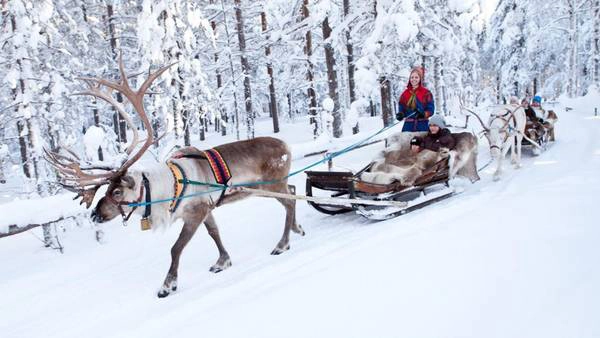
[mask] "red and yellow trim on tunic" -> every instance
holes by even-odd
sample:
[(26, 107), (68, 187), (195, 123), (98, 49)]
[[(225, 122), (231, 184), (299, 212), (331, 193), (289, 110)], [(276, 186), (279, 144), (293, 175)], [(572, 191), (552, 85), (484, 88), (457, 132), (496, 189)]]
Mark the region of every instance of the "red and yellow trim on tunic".
[(219, 152), (215, 149), (211, 149), (203, 151), (209, 163), (214, 176), (217, 183), (225, 185), (229, 180), (231, 178), (231, 174), (227, 164)]

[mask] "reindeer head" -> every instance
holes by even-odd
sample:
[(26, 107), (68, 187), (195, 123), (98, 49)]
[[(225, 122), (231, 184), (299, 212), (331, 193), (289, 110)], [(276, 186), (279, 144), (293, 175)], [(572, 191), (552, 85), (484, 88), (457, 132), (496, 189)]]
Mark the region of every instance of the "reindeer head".
[[(497, 115), (495, 114), (491, 114), (487, 126), (483, 121), (478, 114), (472, 111), (468, 111), (475, 116), (483, 127), (482, 133), (488, 141), (492, 158), (496, 159), (500, 156), (502, 156), (502, 149), (506, 142), (509, 136), (509, 132), (508, 129), (510, 120), (514, 118), (514, 111), (508, 110), (508, 108), (506, 113)], [(516, 109), (519, 109), (518, 105)]]
[(135, 180), (132, 176), (125, 174), (125, 175), (115, 178), (109, 185), (105, 194), (98, 202), (96, 207), (92, 212), (91, 217), (94, 222), (101, 223), (109, 221), (120, 215), (126, 219), (126, 212), (131, 212), (132, 208), (130, 208), (128, 204), (140, 202), (140, 197), (139, 192), (143, 192), (139, 186), (136, 190), (136, 184)]
[[(131, 145), (126, 149), (127, 159), (117, 168), (112, 168), (93, 166), (82, 166), (79, 159), (71, 150), (68, 156), (45, 150), (46, 158), (53, 167), (57, 169), (60, 182), (65, 188), (78, 194), (75, 198), (82, 197), (80, 204), (85, 203), (88, 209), (91, 205), (97, 190), (104, 185), (108, 185), (108, 189), (91, 214), (95, 222), (103, 222), (111, 220), (120, 214), (125, 218), (125, 211), (130, 213), (134, 210), (128, 204), (141, 200), (142, 184), (136, 184), (135, 179), (128, 173), (128, 169), (138, 160), (154, 141), (154, 133), (150, 122), (143, 105), (143, 97), (153, 81), (172, 65), (166, 66), (151, 74), (144, 82), (136, 92), (129, 86), (128, 79), (125, 73), (121, 54), (119, 61), (120, 80), (115, 82), (96, 78), (81, 78), (88, 86), (87, 90), (76, 95), (90, 95), (104, 100), (115, 107), (133, 131), (133, 139)], [(129, 116), (112, 95), (113, 91), (121, 93), (132, 105), (142, 122), (147, 133), (147, 137), (141, 147), (132, 156), (132, 154), (140, 142), (137, 130)]]

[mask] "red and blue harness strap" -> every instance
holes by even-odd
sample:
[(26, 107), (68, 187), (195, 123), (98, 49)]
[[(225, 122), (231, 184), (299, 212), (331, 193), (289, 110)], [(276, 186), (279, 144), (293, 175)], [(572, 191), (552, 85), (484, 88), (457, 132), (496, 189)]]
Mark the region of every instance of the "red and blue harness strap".
[(215, 149), (211, 149), (203, 151), (209, 163), (215, 178), (215, 181), (219, 184), (226, 185), (231, 178), (231, 174), (227, 164), (219, 152)]

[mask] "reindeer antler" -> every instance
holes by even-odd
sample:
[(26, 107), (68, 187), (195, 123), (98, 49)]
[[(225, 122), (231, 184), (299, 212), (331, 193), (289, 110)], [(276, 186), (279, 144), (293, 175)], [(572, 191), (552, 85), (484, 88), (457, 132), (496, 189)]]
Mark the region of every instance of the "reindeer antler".
[(86, 208), (90, 207), (97, 189), (102, 185), (110, 183), (114, 178), (122, 176), (143, 154), (151, 145), (154, 141), (154, 134), (152, 126), (143, 106), (143, 97), (153, 81), (174, 64), (163, 67), (151, 74), (144, 82), (136, 92), (130, 86), (123, 66), (122, 54), (119, 54), (119, 65), (120, 79), (115, 82), (98, 78), (80, 78), (88, 85), (88, 89), (74, 95), (90, 95), (101, 99), (114, 106), (134, 132), (134, 137), (131, 144), (126, 150), (127, 155), (131, 155), (139, 142), (139, 135), (130, 117), (112, 95), (113, 90), (120, 93), (130, 102), (140, 118), (147, 132), (147, 138), (138, 152), (128, 158), (119, 168), (93, 167), (82, 168), (79, 158), (69, 150), (70, 156), (63, 155), (44, 149), (46, 160), (58, 171), (61, 185), (71, 191), (79, 193), (76, 197), (82, 197), (81, 203), (86, 203)]
[[(136, 92), (130, 87), (127, 76), (125, 72), (121, 53), (119, 59), (120, 81), (114, 82), (103, 79), (95, 78), (81, 78), (92, 88), (84, 93), (103, 99), (117, 107), (115, 100), (110, 96), (105, 95), (106, 93), (99, 90), (101, 85), (121, 93), (128, 99), (138, 114), (147, 132), (147, 137), (144, 143), (138, 152), (134, 156), (130, 158), (118, 169), (118, 173), (122, 174), (141, 157), (154, 141), (153, 130), (152, 126), (146, 113), (143, 104), (143, 98), (147, 90), (151, 85), (153, 81), (175, 63), (169, 65), (161, 68), (153, 73), (152, 72)], [(118, 112), (127, 115), (122, 109)]]
[(476, 117), (482, 126), (484, 131), (489, 132), (489, 129), (485, 124), (478, 114), (476, 113), (472, 110), (463, 106), (461, 101), (461, 109), (463, 109), (465, 110)]
[(461, 109), (465, 110), (469, 113), (475, 116), (479, 121), (482, 126), (484, 131), (489, 132), (489, 130), (478, 114), (477, 114), (472, 110), (466, 107), (464, 104), (463, 98), (459, 96), (459, 104)]

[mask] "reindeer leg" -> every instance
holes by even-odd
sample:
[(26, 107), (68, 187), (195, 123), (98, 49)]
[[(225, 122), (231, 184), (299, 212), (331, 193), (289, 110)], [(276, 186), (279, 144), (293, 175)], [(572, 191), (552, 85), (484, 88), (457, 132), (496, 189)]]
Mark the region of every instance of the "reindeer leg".
[(515, 167), (516, 169), (521, 168), (522, 143), (523, 135), (520, 134), (516, 136), (516, 143), (517, 157), (517, 161)]
[(497, 167), (495, 172), (493, 176), (493, 180), (496, 181), (500, 180), (502, 173), (502, 163), (505, 156), (509, 148), (508, 147), (504, 148), (500, 149), (499, 150), (497, 159)]
[(208, 233), (214, 241), (219, 251), (219, 257), (217, 261), (208, 271), (216, 273), (223, 271), (232, 265), (229, 254), (224, 247), (222, 243), (217, 225), (212, 214), (210, 212), (204, 222), (207, 229)]
[[(304, 237), (305, 233), (305, 232), (301, 226), (297, 223), (296, 218), (296, 214), (295, 210), (296, 200), (289, 200), (292, 202), (293, 208), (292, 213), (293, 219), (291, 227), (291, 230), (295, 233), (299, 234)], [(288, 185), (288, 190), (287, 188), (288, 193), (295, 195), (296, 189), (294, 185)], [(287, 221), (287, 208), (286, 210), (286, 223)]]
[(512, 164), (516, 166), (518, 162), (517, 159), (516, 145), (515, 143), (517, 138), (516, 137), (511, 137), (511, 143), (510, 147), (511, 155), (511, 164)]
[[(294, 231), (304, 235), (304, 230), (296, 223), (295, 216), (295, 200), (289, 199), (279, 198), (275, 198), (286, 208), (286, 218), (283, 236), (278, 243), (271, 253), (273, 255), (278, 255), (290, 249), (289, 242), (289, 234), (291, 229), (294, 229)], [(279, 192), (290, 193), (290, 192), (286, 183), (279, 190)]]
[(177, 287), (177, 280), (179, 260), (183, 250), (196, 231), (198, 227), (202, 222), (206, 216), (206, 209), (199, 221), (185, 222), (178, 238), (171, 250), (172, 261), (164, 282), (158, 293), (158, 297), (163, 298), (169, 295), (172, 291), (176, 291)]

